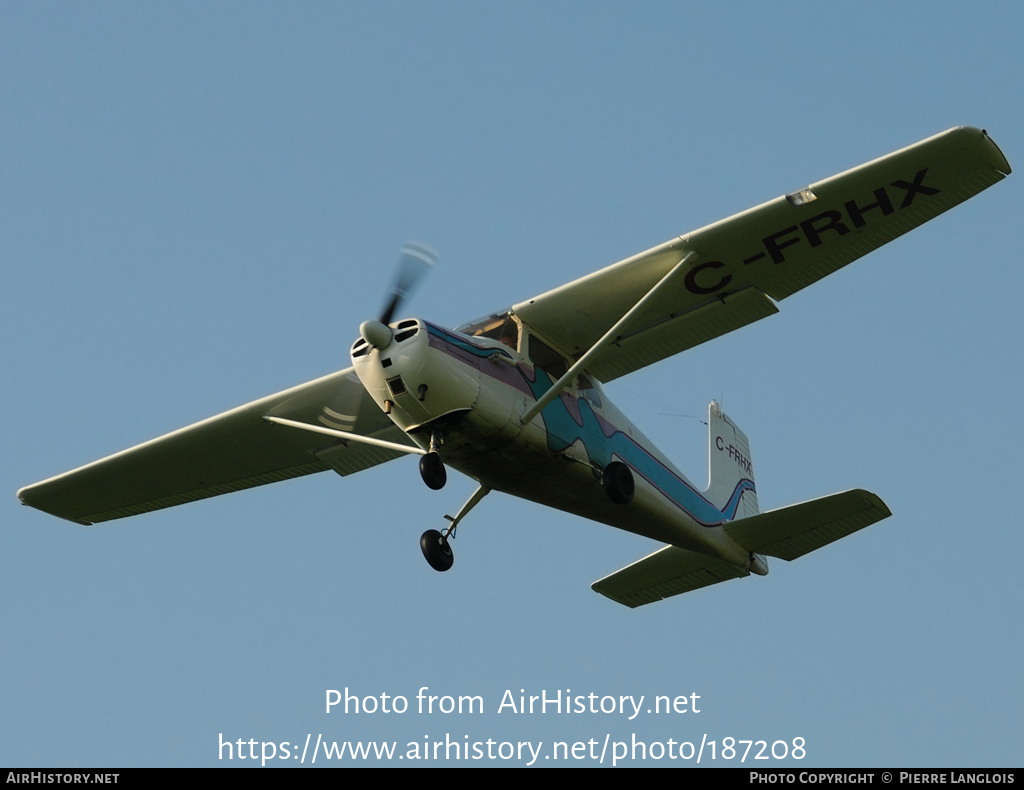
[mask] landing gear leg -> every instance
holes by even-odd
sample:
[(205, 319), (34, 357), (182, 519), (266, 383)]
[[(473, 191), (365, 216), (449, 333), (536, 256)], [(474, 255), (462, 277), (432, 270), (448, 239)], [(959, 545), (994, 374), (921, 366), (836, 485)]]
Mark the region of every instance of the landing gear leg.
[(457, 525), (482, 499), (491, 490), (481, 484), (454, 517), (448, 515), (444, 516), (451, 524), (442, 532), (435, 530), (428, 530), (421, 535), (420, 546), (425, 558), (430, 566), (441, 573), (448, 570), (453, 566), (454, 558), (449, 541), (454, 539)]

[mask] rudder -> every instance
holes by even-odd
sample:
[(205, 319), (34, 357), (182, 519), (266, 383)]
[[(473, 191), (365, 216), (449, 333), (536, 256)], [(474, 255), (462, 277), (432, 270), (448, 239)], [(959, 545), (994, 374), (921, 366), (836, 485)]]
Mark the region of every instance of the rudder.
[(724, 414), (716, 400), (709, 404), (709, 485), (703, 496), (719, 508), (729, 521), (755, 516), (759, 512), (749, 443), (745, 434)]

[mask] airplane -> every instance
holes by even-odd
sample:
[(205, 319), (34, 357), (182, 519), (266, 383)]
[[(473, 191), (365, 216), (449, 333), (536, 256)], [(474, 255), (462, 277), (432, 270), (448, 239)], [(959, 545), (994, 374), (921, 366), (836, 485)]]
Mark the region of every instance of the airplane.
[(667, 242), (502, 311), (449, 330), (418, 318), (392, 319), (437, 256), (427, 246), (410, 242), (403, 249), (388, 301), (379, 319), (363, 321), (351, 350), (351, 367), (243, 406), (18, 491), (22, 503), (79, 524), (91, 525), (329, 469), (346, 476), (407, 454), (418, 455), (421, 479), (432, 490), (444, 487), (448, 466), (477, 481), (475, 491), (443, 528), (424, 531), (419, 544), (427, 562), (439, 572), (452, 568), (455, 529), (491, 490), (503, 492), (659, 541), (664, 548), (593, 583), (592, 589), (625, 606), (636, 607), (730, 579), (768, 574), (768, 557), (792, 561), (892, 515), (880, 497), (860, 488), (760, 513), (748, 438), (713, 400), (709, 408), (709, 486), (700, 491), (610, 402), (601, 385), (776, 313), (779, 302), (994, 184), (1012, 172), (1006, 158), (984, 130), (961, 126)]

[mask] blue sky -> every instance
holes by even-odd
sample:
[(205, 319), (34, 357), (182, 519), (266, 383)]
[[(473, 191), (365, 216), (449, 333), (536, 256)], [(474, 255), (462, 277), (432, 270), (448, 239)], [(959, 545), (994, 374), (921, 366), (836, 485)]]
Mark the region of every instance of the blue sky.
[[(473, 484), (456, 476), (442, 492), (427, 491), (408, 458), (345, 479), (327, 473), (87, 529), (20, 507), (13, 493), (22, 486), (343, 366), (359, 322), (378, 313), (399, 245), (412, 236), (439, 248), (442, 259), (407, 311), (448, 326), (505, 307), (658, 243), (956, 125), (986, 127), (1014, 166), (1024, 150), (1022, 16), (1015, 3), (715, 4), (651, 3), (103, 3), (5, 3), (0, 9), (0, 249), (7, 286), (0, 293), (7, 428), (0, 471), (10, 497), (0, 515), (0, 764), (42, 766), (218, 766), (218, 741), (390, 740), (559, 741), (806, 740), (806, 757), (787, 766), (1020, 765), (1022, 541), (1014, 481), (1020, 471), (1019, 174), (782, 304), (780, 315), (609, 385), (608, 395), (699, 484), (706, 480), (706, 428), (697, 419), (715, 397), (750, 437), (762, 510), (860, 486), (879, 493), (895, 514), (883, 523), (792, 564), (632, 611), (592, 593), (589, 583), (657, 548), (648, 541), (500, 495), (489, 496), (460, 527), (454, 571), (440, 577), (423, 563), (417, 537), (463, 503)], [(498, 713), (504, 690), (590, 695), (701, 695), (701, 713), (666, 715)], [(326, 689), (414, 697), (424, 685), (434, 694), (482, 696), (483, 714), (325, 714)]]

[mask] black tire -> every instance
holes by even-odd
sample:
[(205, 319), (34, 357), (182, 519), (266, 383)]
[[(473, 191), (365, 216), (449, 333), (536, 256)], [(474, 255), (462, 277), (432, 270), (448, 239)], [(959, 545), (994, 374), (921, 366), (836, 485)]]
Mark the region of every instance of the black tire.
[(439, 490), (445, 486), (447, 477), (445, 468), (439, 454), (436, 452), (429, 452), (421, 457), (419, 464), (420, 473), (423, 480), (426, 485), (433, 490)]
[(439, 572), (447, 571), (452, 567), (454, 560), (454, 555), (448, 542), (438, 530), (427, 530), (422, 535), (420, 541), (421, 550), (426, 560), (431, 567)]
[(602, 476), (602, 485), (610, 499), (615, 503), (621, 505), (628, 504), (633, 498), (635, 491), (635, 484), (631, 470), (623, 462), (613, 461), (604, 468)]

